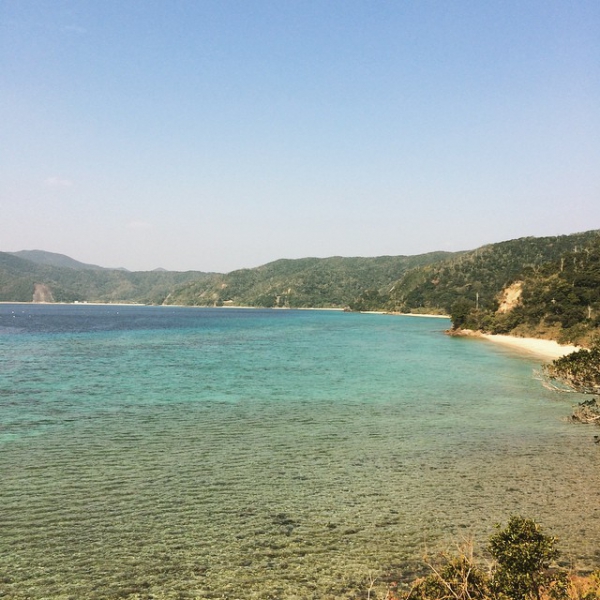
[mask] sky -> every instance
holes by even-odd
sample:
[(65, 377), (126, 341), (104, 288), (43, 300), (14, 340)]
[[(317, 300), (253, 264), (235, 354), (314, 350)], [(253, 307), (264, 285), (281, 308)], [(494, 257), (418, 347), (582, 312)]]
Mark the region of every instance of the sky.
[(526, 236), (560, 235), (600, 228), (600, 1), (591, 0), (0, 0), (0, 251), (41, 249), (107, 267), (228, 272), (284, 258), (347, 256), (411, 255), (440, 250), (455, 251)]

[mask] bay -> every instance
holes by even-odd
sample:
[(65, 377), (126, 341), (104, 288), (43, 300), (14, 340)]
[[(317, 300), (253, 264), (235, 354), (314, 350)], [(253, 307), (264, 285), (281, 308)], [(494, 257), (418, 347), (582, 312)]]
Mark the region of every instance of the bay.
[(565, 560), (583, 566), (600, 563), (600, 456), (589, 429), (564, 422), (574, 398), (547, 391), (533, 375), (538, 363), (486, 342), (443, 335), (450, 322), (440, 319), (311, 311), (112, 306), (0, 305), (0, 596), (12, 598), (350, 598), (364, 596), (371, 576), (383, 590), (388, 579), (409, 578), (419, 568), (424, 551), (440, 551), (469, 536), (481, 547), (497, 523), (516, 513), (535, 518), (558, 537)]

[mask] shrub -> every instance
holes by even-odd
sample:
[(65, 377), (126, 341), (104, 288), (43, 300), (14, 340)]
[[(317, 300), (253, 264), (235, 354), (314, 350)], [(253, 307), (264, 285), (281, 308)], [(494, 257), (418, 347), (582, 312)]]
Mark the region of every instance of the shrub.
[(513, 515), (505, 528), (490, 537), (489, 550), (497, 562), (493, 572), (493, 587), (497, 594), (515, 600), (540, 599), (542, 590), (547, 587), (556, 590), (555, 597), (565, 597), (560, 594), (559, 577), (548, 572), (549, 563), (558, 557), (559, 553), (556, 547), (556, 538), (544, 534), (539, 525), (532, 520)]
[(430, 565), (433, 571), (430, 575), (415, 582), (411, 590), (406, 597), (406, 600), (484, 600), (490, 597), (490, 580), (486, 573), (474, 564), (471, 552), (461, 550), (458, 556), (446, 557), (446, 562), (438, 569)]
[(544, 366), (544, 374), (552, 380), (556, 380), (566, 385), (577, 392), (594, 394), (600, 392), (600, 342), (596, 341), (590, 349), (582, 349), (562, 357), (554, 361), (550, 364)]
[(600, 600), (600, 570), (599, 570), (586, 577), (574, 576), (569, 577), (568, 592), (569, 599), (576, 600)]
[(559, 555), (556, 545), (556, 538), (544, 534), (539, 525), (532, 520), (513, 515), (504, 529), (497, 525), (498, 531), (489, 539), (489, 549), (496, 562), (490, 572), (483, 569), (474, 562), (472, 545), (463, 546), (457, 555), (444, 555), (441, 565), (429, 564), (432, 574), (413, 582), (410, 591), (400, 594), (389, 588), (384, 600), (600, 600), (600, 571), (584, 577), (558, 569), (549, 569), (550, 565)]

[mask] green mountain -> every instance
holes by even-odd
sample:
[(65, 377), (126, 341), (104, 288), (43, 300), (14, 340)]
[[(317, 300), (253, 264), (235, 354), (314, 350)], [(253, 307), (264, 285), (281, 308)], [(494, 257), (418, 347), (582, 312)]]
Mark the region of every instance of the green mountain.
[(437, 252), (413, 256), (352, 257), (281, 259), (256, 268), (239, 270), (226, 274), (191, 272), (181, 273), (158, 270), (150, 272), (131, 272), (85, 265), (67, 257), (39, 251), (0, 254), (0, 301), (85, 301), (218, 306), (348, 308), (355, 310), (450, 314), (455, 328), (481, 329), (495, 333), (541, 336), (588, 344), (599, 330), (600, 300), (600, 229), (577, 234), (549, 237), (528, 237), (484, 246), (475, 250), (455, 253)]
[(103, 270), (103, 267), (95, 265), (80, 262), (62, 254), (49, 252), (40, 250), (23, 250), (11, 253), (11, 254), (20, 258), (31, 261), (39, 265), (70, 268), (79, 270), (86, 269)]
[(535, 238), (529, 237), (488, 245), (441, 261), (411, 269), (385, 290), (365, 290), (350, 306), (358, 310), (381, 309), (393, 312), (418, 312), (451, 314), (454, 329), (473, 329), (496, 333), (541, 337), (588, 345), (600, 334), (600, 230), (594, 230), (571, 235)]
[(452, 306), (454, 326), (482, 329), (495, 333), (552, 338), (560, 342), (592, 345), (594, 341), (600, 340), (600, 233), (596, 232), (591, 238), (539, 265), (531, 265), (524, 268), (499, 297), (499, 304), (490, 306), (474, 306), (466, 299)]
[(435, 252), (416, 256), (385, 256), (373, 258), (349, 258), (337, 257), (325, 258), (283, 259), (252, 269), (244, 269), (200, 281), (188, 283), (173, 291), (165, 301), (169, 304), (177, 304), (207, 306), (220, 306), (229, 304), (238, 306), (299, 308), (304, 307), (324, 308), (331, 307), (341, 308), (353, 305), (356, 299), (369, 290), (387, 289), (391, 282), (395, 281), (411, 268), (436, 263), (461, 253)]
[[(19, 257), (13, 254), (0, 252), (0, 301), (29, 302), (33, 301), (76, 302), (116, 302), (161, 304), (172, 289), (190, 280), (201, 280), (212, 275), (199, 272), (133, 272), (111, 269), (96, 269), (82, 266), (78, 268), (40, 264)], [(84, 264), (73, 260), (71, 264)]]
[(600, 230), (569, 235), (548, 237), (529, 237), (487, 245), (440, 262), (410, 270), (392, 286), (385, 305), (387, 309), (407, 312), (417, 310), (450, 313), (454, 304), (459, 301), (469, 303), (483, 311), (498, 311), (503, 290), (527, 272), (538, 269), (547, 263), (559, 260), (563, 255), (588, 245), (600, 236)]

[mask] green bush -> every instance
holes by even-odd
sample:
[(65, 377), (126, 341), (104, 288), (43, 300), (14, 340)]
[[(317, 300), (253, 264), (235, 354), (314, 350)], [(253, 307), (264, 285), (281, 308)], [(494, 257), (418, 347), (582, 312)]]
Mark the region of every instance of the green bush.
[(555, 538), (544, 534), (539, 525), (530, 519), (514, 516), (509, 519), (507, 526), (502, 529), (497, 525), (498, 531), (489, 539), (489, 550), (496, 562), (490, 570), (483, 569), (474, 562), (472, 546), (464, 546), (457, 555), (445, 555), (441, 565), (430, 564), (431, 574), (414, 582), (409, 592), (399, 596), (389, 592), (386, 598), (392, 600), (497, 600), (598, 600), (598, 587), (591, 578), (583, 579), (577, 591), (576, 580), (564, 570), (549, 569), (550, 563), (559, 556)]
[(600, 393), (600, 341), (596, 340), (590, 349), (582, 349), (557, 359), (550, 364), (544, 366), (544, 374), (552, 380), (555, 380), (565, 385), (578, 392), (583, 393), (595, 394)]
[(556, 547), (556, 538), (544, 534), (539, 525), (532, 520), (513, 515), (505, 528), (490, 537), (489, 550), (497, 562), (492, 575), (492, 586), (498, 595), (517, 600), (540, 599), (542, 590), (547, 588), (555, 591), (554, 597), (560, 597), (560, 579), (548, 571), (549, 564), (558, 557), (559, 553)]

